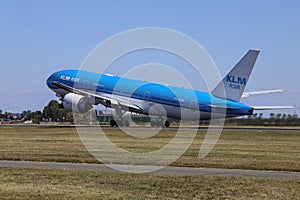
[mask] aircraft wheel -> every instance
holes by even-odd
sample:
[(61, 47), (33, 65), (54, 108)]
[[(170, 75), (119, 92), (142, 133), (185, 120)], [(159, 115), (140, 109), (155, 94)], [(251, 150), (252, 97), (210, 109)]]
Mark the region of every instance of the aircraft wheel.
[(110, 120), (110, 126), (113, 127), (117, 127), (117, 124), (115, 120)]
[(170, 127), (170, 122), (168, 121), (165, 122), (165, 127), (168, 127), (166, 128)]

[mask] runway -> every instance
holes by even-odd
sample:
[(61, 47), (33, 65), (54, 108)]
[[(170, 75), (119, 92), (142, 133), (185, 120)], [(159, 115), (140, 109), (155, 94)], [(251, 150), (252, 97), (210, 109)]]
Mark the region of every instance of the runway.
[[(300, 180), (300, 172), (269, 171), (253, 170), (230, 169), (212, 168), (200, 168), (182, 167), (178, 167), (168, 166), (162, 169), (148, 173), (149, 174), (165, 175), (182, 176), (189, 176), (202, 177), (206, 176), (225, 177), (254, 177), (274, 179), (289, 180)], [(12, 161), (0, 160), (0, 167), (15, 168), (22, 168), (45, 169), (53, 169), (76, 170), (90, 171), (109, 172), (120, 172), (113, 169), (115, 167), (126, 169), (132, 171), (138, 172), (143, 171), (146, 169), (150, 171), (151, 169), (155, 170), (158, 166), (132, 165), (110, 165), (98, 164), (76, 163), (71, 163), (45, 162), (23, 161)]]
[[(78, 126), (72, 125), (10, 125), (4, 124), (6, 125), (0, 125), (0, 128), (4, 129), (15, 128), (21, 129), (26, 128), (43, 128), (47, 129), (62, 128), (75, 128), (94, 129), (98, 129), (100, 128), (104, 130), (115, 129), (120, 129), (117, 127), (104, 126), (94, 125), (82, 125)], [(210, 129), (222, 129), (222, 131), (229, 132), (237, 131), (258, 132), (274, 132), (295, 133), (300, 133), (300, 128), (296, 128), (274, 127), (237, 127), (225, 127), (227, 126), (220, 128), (213, 128), (213, 127)], [(145, 126), (134, 126), (132, 127), (121, 127), (122, 130), (141, 130), (141, 131), (145, 130), (154, 129), (153, 128)], [(191, 126), (184, 126), (186, 127), (181, 127), (181, 130), (192, 130), (207, 131), (209, 127), (205, 127), (199, 126), (201, 127)], [(171, 127), (169, 128), (163, 128), (163, 130), (178, 130), (179, 127)], [(155, 128), (158, 129), (162, 129), (160, 128)]]

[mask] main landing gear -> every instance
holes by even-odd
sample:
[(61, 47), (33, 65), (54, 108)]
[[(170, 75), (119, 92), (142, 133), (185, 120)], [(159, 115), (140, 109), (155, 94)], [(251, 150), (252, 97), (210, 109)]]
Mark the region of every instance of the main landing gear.
[[(115, 108), (116, 114), (113, 115), (114, 119), (110, 120), (110, 126), (113, 127), (129, 127), (130, 125), (129, 121), (125, 118), (123, 117), (126, 111), (123, 110), (119, 107), (117, 107)], [(150, 117), (150, 123), (151, 127), (170, 127), (170, 122), (164, 118), (160, 117), (156, 117), (154, 118)]]
[[(130, 125), (130, 123), (126, 120), (121, 119), (117, 120), (110, 120), (110, 126), (113, 127), (129, 127)], [(151, 121), (150, 123), (151, 127), (166, 127), (166, 128), (170, 127), (170, 123), (171, 122), (167, 121), (166, 120), (164, 124), (163, 121), (159, 121), (159, 120), (157, 121)]]
[(121, 119), (117, 120), (110, 120), (110, 126), (113, 127), (129, 127), (130, 125), (130, 123), (126, 120)]
[(152, 127), (168, 127), (166, 128), (170, 127), (170, 125), (169, 121), (165, 121), (165, 122), (164, 124), (162, 120), (157, 120), (155, 121), (150, 121), (151, 128)]
[(129, 127), (130, 125), (129, 121), (123, 118), (124, 115), (126, 111), (123, 110), (119, 107), (115, 107), (116, 114), (114, 115), (114, 119), (110, 120), (110, 126), (113, 127)]

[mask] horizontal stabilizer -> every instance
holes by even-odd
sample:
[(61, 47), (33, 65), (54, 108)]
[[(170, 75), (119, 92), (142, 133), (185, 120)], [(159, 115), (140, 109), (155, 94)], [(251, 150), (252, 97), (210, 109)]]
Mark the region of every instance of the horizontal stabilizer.
[(253, 106), (253, 109), (256, 110), (273, 110), (288, 109), (296, 109), (296, 107), (294, 106)]
[(284, 91), (279, 89), (277, 90), (271, 90), (257, 91), (245, 92), (242, 94), (242, 98), (248, 97), (254, 95), (264, 94), (275, 93), (279, 93)]

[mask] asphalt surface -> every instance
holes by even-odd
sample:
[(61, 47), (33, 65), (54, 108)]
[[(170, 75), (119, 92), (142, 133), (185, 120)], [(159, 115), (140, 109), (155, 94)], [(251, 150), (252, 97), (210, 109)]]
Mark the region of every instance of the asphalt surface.
[[(275, 127), (249, 127), (251, 128), (245, 127), (224, 127), (223, 126), (222, 131), (237, 131), (258, 132), (283, 132), (296, 133), (300, 133), (300, 128), (295, 128)], [(60, 128), (82, 128), (97, 129), (101, 126), (94, 125), (78, 126), (77, 127), (73, 125), (58, 125), (60, 126), (54, 125), (0, 125), (0, 128), (21, 128), (19, 129), (26, 128), (43, 128), (47, 129)], [(152, 129), (151, 127), (141, 126), (138, 126), (134, 127), (122, 127), (123, 130), (131, 130), (129, 129), (138, 130), (143, 130)], [(202, 130), (204, 131), (208, 129), (207, 127), (197, 127), (185, 126), (187, 127), (182, 127), (183, 130), (196, 130), (194, 129)], [(119, 129), (118, 127), (102, 126), (101, 127), (101, 129), (107, 130), (110, 129)], [(172, 127), (168, 128), (163, 128), (163, 130), (176, 130), (179, 128), (177, 127)], [(220, 128), (216, 128), (214, 129), (218, 129)], [(159, 129), (161, 128), (156, 128)]]
[(98, 164), (76, 163), (68, 163), (46, 162), (22, 161), (12, 161), (0, 160), (0, 167), (13, 168), (22, 168), (45, 169), (53, 169), (76, 170), (92, 171), (109, 172), (123, 172), (114, 169), (122, 169), (125, 171), (129, 171), (137, 173), (140, 173), (144, 171), (153, 171), (148, 173), (149, 174), (167, 175), (180, 176), (190, 176), (201, 177), (206, 176), (229, 177), (227, 176), (236, 177), (256, 177), (273, 179), (290, 180), (300, 180), (300, 172), (269, 171), (251, 170), (232, 169), (210, 168), (200, 168), (180, 167), (176, 167), (168, 166), (161, 169), (157, 170), (160, 166), (131, 165), (110, 165)]

